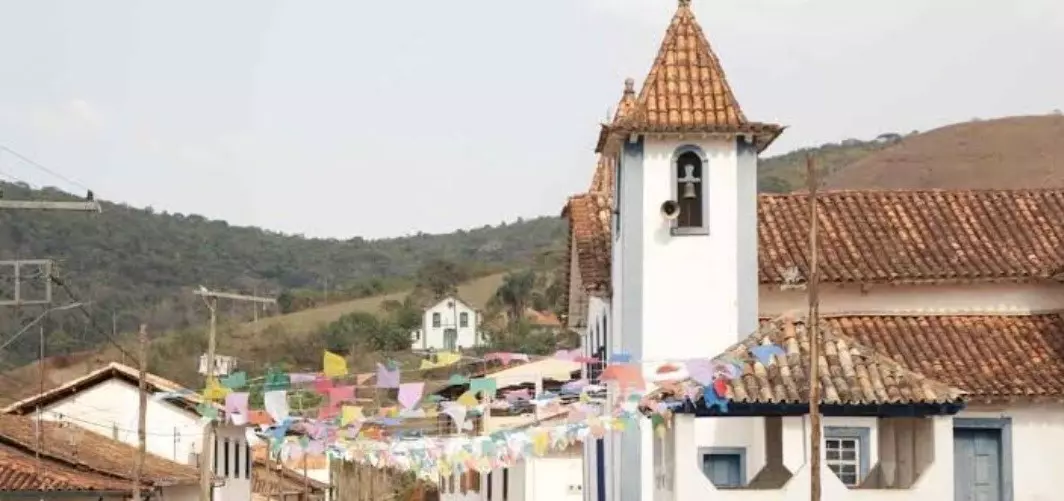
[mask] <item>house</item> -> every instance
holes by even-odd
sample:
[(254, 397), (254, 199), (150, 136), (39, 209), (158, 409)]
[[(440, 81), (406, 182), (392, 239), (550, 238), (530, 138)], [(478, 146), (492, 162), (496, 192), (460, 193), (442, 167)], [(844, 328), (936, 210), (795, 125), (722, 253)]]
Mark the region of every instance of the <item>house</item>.
[[(574, 444), (564, 449), (551, 451), (542, 456), (530, 456), (508, 468), (500, 468), (483, 474), (473, 471), (440, 479), (438, 490), (440, 501), (579, 501), (583, 499), (583, 482), (581, 466), (583, 462), (582, 446)], [(565, 412), (519, 426), (505, 427), (495, 427), (490, 430), (515, 429), (537, 425), (559, 424), (565, 421)]]
[[(20, 498), (78, 500), (125, 500), (131, 495), (137, 454), (136, 448), (118, 441), (87, 431), (79, 427), (50, 421), (42, 421), (39, 425), (33, 418), (10, 415), (0, 415), (0, 499)], [(199, 495), (199, 474), (197, 469), (147, 454), (141, 474), (143, 495), (173, 501), (195, 501)]]
[[(783, 128), (747, 121), (687, 0), (681, 0), (641, 90), (628, 80), (614, 118), (600, 129), (597, 164), (589, 192), (571, 197), (561, 213), (570, 221), (566, 323), (584, 334), (584, 354), (605, 360), (609, 353), (626, 352), (643, 364), (644, 377), (653, 380), (664, 362), (723, 356), (742, 361), (742, 377), (727, 384), (728, 413), (701, 400), (679, 409), (662, 436), (652, 435), (649, 424), (638, 431), (587, 443), (584, 453), (585, 500), (806, 499), (810, 482), (808, 460), (808, 338), (804, 319), (782, 320), (807, 305), (809, 201), (805, 194), (757, 195), (757, 156)], [(821, 193), (815, 210), (820, 229), (820, 329), (822, 333), (823, 485), (824, 499), (956, 499), (1017, 500), (1056, 499), (1054, 450), (1064, 444), (1064, 231), (1064, 189), (1005, 190), (845, 191)], [(748, 355), (751, 347), (770, 342), (786, 352), (767, 367)]]
[[(487, 473), (469, 472), (439, 479), (438, 491), (441, 501), (578, 501), (582, 499), (583, 483), (582, 473), (583, 455), (582, 448), (576, 444), (563, 450), (551, 452), (543, 456), (531, 456), (508, 468), (498, 468)], [(520, 390), (526, 391), (530, 398), (549, 392), (557, 394), (564, 383), (580, 378), (581, 365), (571, 361), (547, 358), (481, 373), (477, 376), (493, 378), (497, 386), (495, 400), (505, 400), (508, 392)], [(534, 405), (514, 405), (507, 409), (493, 410), (477, 424), (477, 434), (490, 434), (497, 431), (522, 429), (537, 425), (560, 424), (568, 416), (565, 409), (548, 414)], [(444, 387), (436, 393), (453, 397), (468, 390), (469, 383)]]
[[(78, 428), (131, 445), (137, 444), (139, 377), (137, 370), (118, 363), (111, 363), (106, 366), (52, 389), (11, 404), (2, 413), (22, 416), (35, 415), (39, 411), (43, 420)], [(167, 398), (149, 398), (147, 404), (146, 450), (151, 454), (177, 463), (194, 466), (199, 464), (205, 424), (196, 409), (203, 401), (197, 394), (161, 377), (149, 374), (146, 379), (149, 393), (167, 393)], [(221, 501), (242, 501), (251, 499), (251, 453), (243, 426), (219, 424), (214, 435), (212, 470), (219, 486), (214, 487), (215, 499)]]
[(480, 345), (483, 341), (478, 332), (478, 312), (466, 302), (454, 296), (449, 296), (439, 301), (424, 311), (422, 328), (412, 333), (412, 349), (419, 350), (454, 351), (460, 349), (467, 349)]
[(325, 454), (301, 455), (297, 458), (283, 460), (279, 462), (270, 458), (267, 446), (262, 445), (253, 447), (254, 464), (253, 469), (253, 498), (276, 499), (295, 501), (304, 501), (328, 499), (330, 475), (329, 459)]

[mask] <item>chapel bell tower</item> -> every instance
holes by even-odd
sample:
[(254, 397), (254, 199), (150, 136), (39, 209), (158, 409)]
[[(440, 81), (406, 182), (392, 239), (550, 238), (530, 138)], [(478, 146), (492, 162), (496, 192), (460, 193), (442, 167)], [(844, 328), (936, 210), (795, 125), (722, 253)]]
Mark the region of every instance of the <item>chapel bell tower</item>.
[[(602, 129), (597, 150), (606, 157), (616, 159), (616, 207), (613, 249), (614, 285), (612, 316), (614, 328), (613, 351), (624, 351), (643, 364), (644, 375), (650, 376), (665, 361), (713, 357), (755, 330), (758, 324), (757, 173), (758, 154), (784, 130), (781, 126), (747, 120), (726, 78), (720, 62), (692, 12), (690, 0), (680, 0), (659, 51), (637, 96), (629, 84), (616, 119)], [(617, 466), (610, 469), (610, 500), (635, 501), (653, 498), (651, 431), (619, 437)]]

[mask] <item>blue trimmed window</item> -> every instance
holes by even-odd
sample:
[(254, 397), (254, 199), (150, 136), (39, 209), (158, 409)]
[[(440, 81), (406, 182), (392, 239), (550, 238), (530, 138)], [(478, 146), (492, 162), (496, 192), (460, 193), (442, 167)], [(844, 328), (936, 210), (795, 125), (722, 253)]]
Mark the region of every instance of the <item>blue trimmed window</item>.
[(843, 484), (849, 487), (855, 487), (860, 485), (867, 475), (869, 464), (869, 429), (861, 427), (824, 427), (824, 444), (825, 464), (833, 471)]
[(709, 448), (701, 450), (701, 467), (707, 478), (718, 488), (738, 488), (745, 485), (745, 449), (739, 448)]

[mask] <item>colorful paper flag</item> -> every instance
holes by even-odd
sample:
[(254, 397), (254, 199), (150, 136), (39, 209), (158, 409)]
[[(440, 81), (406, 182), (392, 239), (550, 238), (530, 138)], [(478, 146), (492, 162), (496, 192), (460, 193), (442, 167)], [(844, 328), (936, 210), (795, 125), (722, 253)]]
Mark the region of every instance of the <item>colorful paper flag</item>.
[(335, 378), (345, 376), (348, 372), (346, 359), (339, 355), (325, 350), (323, 357), (323, 372), (327, 378)]
[(404, 409), (409, 409), (414, 407), (421, 398), (424, 390), (424, 382), (416, 382), (414, 383), (404, 383), (399, 386), (398, 396), (398, 400)]
[(400, 369), (391, 369), (383, 364), (377, 363), (377, 376), (376, 387), (381, 388), (399, 388), (400, 384)]
[(341, 426), (345, 426), (365, 419), (363, 414), (362, 407), (358, 406), (343, 406), (341, 414)]
[(224, 399), (230, 390), (220, 385), (215, 377), (210, 377), (207, 381), (205, 389), (203, 391), (203, 398), (210, 401), (216, 401)]

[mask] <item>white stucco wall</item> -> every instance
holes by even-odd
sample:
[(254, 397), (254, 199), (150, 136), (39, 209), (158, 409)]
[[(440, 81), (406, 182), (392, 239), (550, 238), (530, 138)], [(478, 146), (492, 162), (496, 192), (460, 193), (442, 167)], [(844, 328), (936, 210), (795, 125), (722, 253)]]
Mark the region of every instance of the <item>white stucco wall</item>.
[[(716, 500), (772, 501), (787, 500), (804, 500), (809, 498), (808, 440), (809, 426), (807, 417), (783, 418), (782, 433), (784, 464), (794, 475), (782, 489), (717, 489), (701, 471), (700, 448), (709, 446), (726, 447), (747, 447), (747, 477), (751, 477), (761, 470), (749, 468), (764, 463), (764, 454), (751, 453), (764, 446), (754, 434), (764, 424), (760, 418), (731, 418), (701, 419), (686, 415), (675, 417), (674, 425), (666, 435), (666, 440), (672, 440), (672, 463), (667, 466), (672, 475), (664, 486), (656, 490), (654, 501), (665, 501), (712, 498)], [(932, 418), (931, 428), (928, 437), (919, 437), (918, 441), (926, 444), (934, 459), (910, 489), (849, 489), (825, 466), (821, 470), (822, 497), (826, 500), (847, 500), (876, 501), (922, 499), (953, 500), (953, 450), (951, 417)], [(871, 424), (874, 431), (874, 419), (825, 418), (824, 426), (863, 426)], [(874, 448), (870, 453), (873, 464), (878, 461), (879, 451)], [(869, 442), (875, 444), (879, 438), (870, 438)]]
[[(1043, 284), (1001, 283), (994, 284), (936, 285), (880, 285), (872, 286), (825, 284), (820, 288), (820, 314), (825, 315), (868, 315), (883, 314), (906, 315), (1021, 314), (1037, 314), (1064, 310), (1064, 286), (1057, 284)], [(763, 316), (774, 316), (794, 310), (804, 311), (808, 306), (807, 292), (803, 290), (781, 290), (777, 285), (760, 285), (759, 313)]]
[[(120, 379), (110, 379), (54, 403), (43, 409), (42, 419), (68, 422), (90, 431), (129, 444), (137, 445), (138, 405), (138, 390), (136, 386)], [(199, 417), (172, 404), (149, 399), (147, 405), (146, 449), (150, 453), (183, 464), (188, 464), (191, 452), (198, 452), (202, 436), (202, 428), (199, 423)]]
[(493, 470), (491, 477), (491, 497), (488, 496), (488, 474), (481, 475), (481, 485), (479, 490), (470, 490), (464, 493), (457, 488), (459, 481), (455, 479), (455, 493), (441, 489), (440, 501), (581, 501), (583, 493), (583, 483), (580, 466), (582, 459), (579, 455), (568, 455), (560, 454), (529, 458), (508, 469), (508, 490), (504, 498), (503, 491), (503, 470)]
[[(137, 430), (138, 422), (138, 387), (121, 379), (110, 379), (73, 394), (42, 409), (42, 418), (54, 421), (62, 421), (94, 433), (134, 446), (138, 444)], [(146, 428), (146, 449), (149, 453), (178, 463), (195, 465), (192, 453), (199, 453), (203, 430), (199, 416), (170, 403), (149, 398), (147, 403)], [(217, 429), (216, 437), (220, 457), (216, 474), (223, 476), (225, 441), (229, 440), (230, 462), (233, 473), (227, 476), (225, 486), (215, 489), (214, 500), (219, 501), (247, 501), (251, 499), (251, 483), (244, 471), (248, 452), (244, 428), (230, 425), (220, 425)], [(174, 486), (165, 490), (163, 499), (198, 499), (198, 486)], [(235, 476), (238, 447), (241, 476)]]
[[(476, 311), (461, 301), (454, 298), (446, 298), (435, 305), (425, 310), (423, 317), (423, 324), (419, 334), (421, 339), (413, 342), (412, 347), (416, 349), (444, 351), (446, 349), (444, 333), (448, 329), (455, 328), (457, 333), (456, 348), (468, 348), (476, 346), (482, 341), (478, 336), (478, 325), (479, 319)], [(468, 315), (468, 323), (466, 327), (459, 327), (462, 313)], [(433, 327), (433, 314), (440, 314), (440, 327)], [(454, 308), (448, 305), (453, 302)]]
[(1015, 405), (1007, 407), (991, 407), (975, 405), (958, 414), (957, 418), (1009, 418), (1011, 422), (1013, 499), (1017, 501), (1056, 501), (1062, 499), (1061, 488), (1058, 483), (1061, 477), (1059, 451), (1064, 449), (1064, 405), (1057, 404), (1039, 405)]

